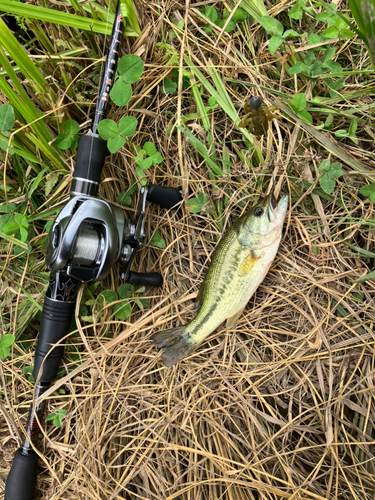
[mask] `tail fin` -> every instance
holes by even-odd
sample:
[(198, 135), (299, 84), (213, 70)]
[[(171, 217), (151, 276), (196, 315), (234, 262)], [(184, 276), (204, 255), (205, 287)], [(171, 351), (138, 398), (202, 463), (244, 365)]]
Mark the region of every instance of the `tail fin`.
[(164, 365), (168, 367), (173, 365), (184, 358), (186, 356), (197, 346), (192, 340), (187, 330), (187, 325), (179, 327), (170, 329), (159, 332), (152, 336), (151, 338), (159, 348), (163, 349), (163, 353), (162, 357)]

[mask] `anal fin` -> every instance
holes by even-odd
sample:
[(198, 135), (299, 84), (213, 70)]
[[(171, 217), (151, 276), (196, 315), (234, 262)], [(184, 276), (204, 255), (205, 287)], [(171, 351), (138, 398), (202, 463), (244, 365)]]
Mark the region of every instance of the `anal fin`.
[(194, 309), (197, 310), (202, 306), (204, 290), (204, 283), (202, 283), (202, 284), (199, 291), (194, 304)]
[(242, 314), (246, 306), (244, 307), (238, 311), (233, 315), (227, 318), (226, 323), (227, 330), (233, 328)]

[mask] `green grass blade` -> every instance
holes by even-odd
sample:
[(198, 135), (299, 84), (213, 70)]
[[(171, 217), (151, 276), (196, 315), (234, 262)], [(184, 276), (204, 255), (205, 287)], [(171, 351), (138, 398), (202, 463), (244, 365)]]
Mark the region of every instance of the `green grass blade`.
[[(28, 124), (41, 116), (41, 112), (34, 104), (26, 92), (15, 74), (11, 65), (0, 46), (0, 64), (4, 69), (8, 77), (12, 82), (15, 88), (16, 93), (3, 77), (0, 77), (0, 90), (2, 90), (12, 104), (25, 119)], [(48, 141), (54, 138), (46, 126), (44, 124), (43, 136), (45, 136)]]
[(54, 149), (49, 146), (45, 141), (41, 140), (38, 136), (34, 134), (29, 133), (24, 135), (35, 145), (38, 150), (42, 153), (50, 160), (57, 170), (64, 172), (66, 172), (67, 168), (64, 168), (64, 164), (62, 160), (58, 156)]
[(375, 271), (369, 273), (362, 277), (354, 281), (354, 283), (363, 283), (367, 281), (372, 280), (375, 278)]
[[(37, 310), (42, 311), (43, 309), (43, 307), (36, 301), (35, 300), (27, 291), (27, 290), (22, 287), (23, 286), (18, 285), (19, 287), (22, 291), (27, 297), (31, 303), (35, 306)], [(30, 310), (28, 310), (28, 314), (30, 314)]]
[[(33, 60), (39, 64), (41, 63), (43, 64), (47, 60), (51, 60), (61, 58), (62, 60), (65, 59), (70, 59), (80, 55), (87, 52), (87, 48), (85, 47), (81, 47), (76, 49), (64, 51), (48, 58), (48, 59), (42, 56), (34, 58)], [(12, 70), (16, 74), (22, 71), (21, 70), (18, 66), (11, 66)], [(7, 71), (3, 70), (5, 71), (0, 71), (0, 76), (4, 77), (8, 75)]]
[(365, 22), (363, 17), (363, 13), (361, 7), (365, 2), (365, 0), (349, 0), (348, 2), (352, 14), (357, 23), (359, 30), (361, 31), (364, 36), (365, 33)]
[(210, 123), (202, 98), (201, 93), (195, 80), (191, 79), (190, 84), (191, 82), (191, 92), (197, 106), (198, 112), (202, 122), (203, 129), (207, 132), (210, 130)]
[[(208, 80), (198, 68), (193, 63), (186, 55), (184, 58), (185, 63), (189, 66), (189, 69), (206, 89), (210, 95), (214, 97), (216, 101), (226, 114), (231, 118), (234, 123), (238, 126), (240, 120), (237, 112), (228, 94), (224, 84), (217, 71), (211, 64), (208, 68), (212, 79), (215, 84), (216, 88), (210, 84)], [(244, 137), (249, 142), (250, 147), (254, 154), (257, 164), (264, 164), (264, 159), (261, 150), (256, 146), (253, 135), (244, 129), (240, 129)]]
[(46, 91), (54, 100), (58, 99), (56, 95), (48, 84), (43, 76), (31, 60), (26, 52), (20, 45), (1, 17), (0, 20), (0, 44), (6, 51), (14, 62), (18, 65), (28, 81), (32, 83), (33, 89), (42, 96), (46, 94)]
[[(139, 36), (140, 32), (140, 29), (133, 6), (131, 0), (126, 0), (126, 2), (122, 1), (121, 6), (122, 14), (125, 21), (125, 27), (124, 36)], [(96, 2), (82, 4), (82, 8), (88, 13), (92, 14), (92, 9), (102, 17), (103, 22), (108, 23), (112, 27), (115, 17), (114, 13), (108, 11), (108, 9), (104, 8)]]
[(372, 65), (375, 70), (375, 0), (349, 0), (349, 4), (352, 14), (356, 21), (360, 32), (363, 36), (358, 33), (366, 44), (367, 45)]
[(345, 241), (342, 243), (350, 248), (356, 252), (354, 255), (361, 256), (359, 257), (366, 258), (375, 258), (375, 253), (364, 249), (350, 243), (346, 241)]
[(296, 122), (312, 136), (319, 143), (329, 152), (356, 170), (360, 172), (367, 172), (368, 170), (365, 166), (350, 156), (341, 148), (334, 143), (330, 138), (330, 137), (316, 129), (302, 120), (291, 110), (285, 105), (281, 103), (277, 103), (278, 107), (286, 114), (295, 122)]
[(121, 10), (124, 20), (126, 20), (125, 32), (124, 32), (126, 36), (139, 36), (140, 32), (140, 28), (137, 19), (131, 0), (121, 0)]
[(219, 176), (224, 175), (222, 170), (211, 157), (203, 143), (193, 135), (187, 127), (177, 127), (181, 132), (185, 133), (189, 140), (191, 144), (196, 150), (204, 159), (214, 175)]
[[(58, 153), (48, 144), (54, 137), (42, 118), (40, 119), (43, 114), (33, 103), (25, 91), (3, 51), (0, 46), (0, 64), (4, 69), (12, 82), (17, 92), (16, 93), (13, 89), (1, 75), (0, 78), (0, 89), (12, 104), (19, 116), (18, 117), (21, 122), (30, 123), (30, 128), (35, 134), (25, 134), (25, 137), (29, 138), (36, 147), (35, 152), (39, 150), (47, 156), (58, 169), (61, 169), (62, 161)], [(30, 161), (38, 163), (41, 160), (34, 156), (33, 152), (28, 149), (23, 148), (24, 152), (22, 156)], [(35, 158), (32, 161), (31, 157)]]
[(5, 233), (0, 232), (0, 238), (1, 238), (22, 248), (26, 250), (28, 247), (27, 243), (25, 243), (12, 236), (4, 234)]
[(69, 0), (72, 6), (75, 11), (75, 12), (79, 12), (80, 10), (80, 8), (77, 0)]
[(235, 0), (236, 3), (239, 3), (241, 8), (245, 10), (248, 14), (259, 22), (260, 22), (261, 17), (266, 16), (268, 16), (268, 12), (263, 1), (264, 0)]
[[(27, 4), (10, 0), (0, 0), (0, 11), (22, 16), (26, 18), (34, 19), (45, 22), (50, 22), (55, 24), (59, 24), (86, 31), (110, 35), (112, 28), (112, 24), (108, 22), (99, 21), (59, 11)], [(112, 14), (112, 19), (114, 18)]]

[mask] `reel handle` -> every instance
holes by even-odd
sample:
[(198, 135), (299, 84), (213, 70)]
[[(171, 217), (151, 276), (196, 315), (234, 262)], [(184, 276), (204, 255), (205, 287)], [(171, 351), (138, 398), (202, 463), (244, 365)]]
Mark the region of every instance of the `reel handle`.
[[(128, 283), (133, 284), (152, 285), (150, 286), (158, 287), (162, 286), (163, 282), (163, 278), (161, 274), (157, 272), (141, 273), (130, 271), (129, 270), (129, 274), (126, 280)], [(125, 279), (125, 275), (122, 275), (122, 279)]]
[(153, 183), (147, 187), (147, 200), (150, 202), (155, 203), (162, 207), (166, 209), (170, 209), (182, 201), (182, 197), (179, 190), (176, 188), (154, 185)]

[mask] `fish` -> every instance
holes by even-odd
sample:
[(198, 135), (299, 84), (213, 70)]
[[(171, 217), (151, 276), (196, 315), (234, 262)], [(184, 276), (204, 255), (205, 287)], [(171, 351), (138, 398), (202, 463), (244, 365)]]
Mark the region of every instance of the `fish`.
[(187, 324), (158, 332), (150, 338), (162, 352), (162, 359), (165, 366), (170, 367), (183, 359), (202, 343), (206, 337), (225, 321), (227, 329), (232, 329), (242, 314), (249, 300), (262, 282), (269, 270), (278, 250), (282, 235), (282, 230), (288, 207), (288, 196), (284, 195), (277, 202), (272, 189), (269, 195), (260, 198), (257, 203), (234, 222), (224, 233), (213, 255), (209, 268), (198, 293), (196, 305), (199, 310), (195, 318)]

